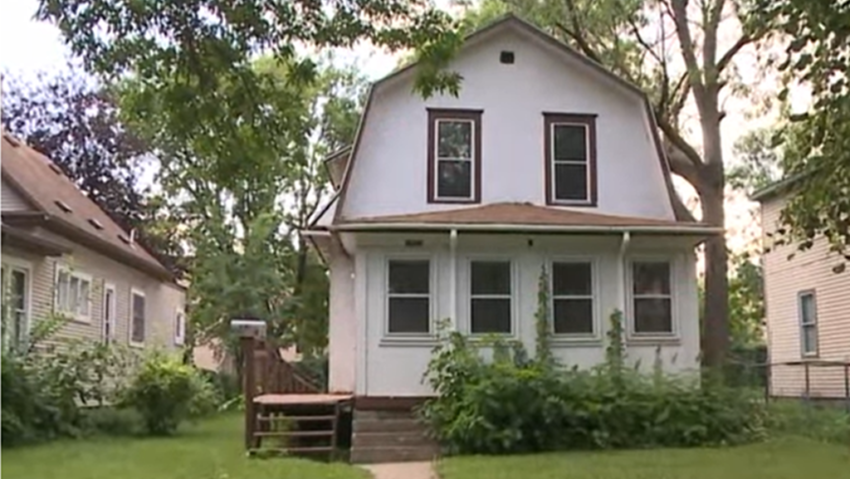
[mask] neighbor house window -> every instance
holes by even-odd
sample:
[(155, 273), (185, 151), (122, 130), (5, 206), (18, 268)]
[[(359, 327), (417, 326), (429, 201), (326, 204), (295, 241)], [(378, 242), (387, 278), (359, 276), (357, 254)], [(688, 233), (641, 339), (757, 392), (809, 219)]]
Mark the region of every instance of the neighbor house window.
[(511, 263), (507, 261), (471, 261), (470, 266), (470, 329), (473, 334), (497, 333), (510, 334), (512, 330), (512, 282)]
[(174, 334), (174, 341), (176, 345), (183, 345), (185, 340), (185, 314), (180, 308), (176, 312), (174, 325), (175, 329)]
[(140, 345), (144, 344), (146, 337), (146, 297), (143, 291), (132, 289), (130, 294), (131, 300), (131, 314), (130, 337), (130, 343), (136, 345)]
[(468, 110), (445, 110), (429, 109), (428, 152), (428, 202), (480, 202), (481, 146), (481, 112)]
[(596, 148), (595, 115), (560, 114), (544, 114), (544, 134), (545, 146), (546, 198), (548, 204), (582, 205), (595, 206), (597, 197), (596, 186)]
[(593, 266), (588, 260), (580, 262), (553, 262), (551, 275), (552, 287), (551, 295), (552, 299), (553, 330), (555, 334), (572, 335), (591, 335), (595, 332), (594, 327)]
[(30, 301), (29, 274), (29, 268), (21, 266), (4, 264), (0, 273), (0, 279), (2, 283), (2, 302), (4, 319), (8, 319), (6, 334), (4, 336), (4, 346), (20, 345), (25, 342), (29, 324), (29, 307)]
[(388, 334), (427, 334), (430, 330), (431, 307), (430, 286), (430, 261), (425, 259), (388, 260), (387, 271), (387, 292)]
[(107, 344), (111, 343), (115, 336), (116, 318), (116, 289), (114, 285), (108, 283), (104, 285), (103, 308), (103, 329), (102, 333), (103, 337), (103, 342)]
[(814, 356), (818, 354), (818, 341), (817, 320), (816, 301), (814, 291), (806, 291), (798, 294), (798, 310), (801, 332), (801, 347), (803, 356)]
[(632, 308), (634, 332), (639, 335), (668, 335), (673, 333), (671, 280), (671, 267), (669, 262), (663, 261), (634, 261), (632, 265)]
[(92, 283), (90, 276), (64, 268), (59, 268), (57, 273), (56, 290), (56, 311), (61, 314), (67, 315), (74, 319), (84, 321), (90, 321)]

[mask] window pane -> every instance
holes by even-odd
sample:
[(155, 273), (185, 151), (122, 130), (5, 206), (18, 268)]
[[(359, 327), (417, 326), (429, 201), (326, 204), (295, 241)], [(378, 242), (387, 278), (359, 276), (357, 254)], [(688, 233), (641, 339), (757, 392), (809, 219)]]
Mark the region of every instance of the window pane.
[(134, 318), (139, 318), (144, 319), (145, 315), (145, 297), (137, 294), (133, 294), (133, 314)]
[(472, 158), (472, 122), (464, 121), (438, 120), (437, 123), (438, 158)]
[(802, 327), (803, 353), (806, 354), (810, 354), (817, 353), (818, 347), (817, 330), (816, 326), (812, 325)]
[(800, 296), (800, 307), (801, 319), (803, 324), (812, 324), (816, 322), (816, 314), (814, 296), (811, 294), (805, 294)]
[(586, 127), (579, 125), (557, 125), (553, 125), (554, 157), (554, 161), (587, 161), (587, 140)]
[(393, 260), (389, 262), (389, 294), (428, 294), (429, 290), (429, 281), (430, 269), (428, 260)]
[(132, 294), (132, 307), (131, 336), (132, 341), (142, 343), (145, 339), (145, 297), (137, 294)]
[(438, 161), (437, 184), (437, 196), (443, 198), (468, 198), (472, 196), (471, 166), (473, 162), (465, 160), (451, 161), (442, 160)]
[(26, 310), (26, 275), (23, 271), (13, 270), (11, 273), (11, 290), (14, 308), (21, 311)]
[(504, 299), (471, 299), (471, 329), (472, 333), (511, 333), (511, 300), (506, 298)]
[(80, 280), (79, 282), (78, 311), (80, 315), (88, 316), (89, 312), (90, 284), (88, 281)]
[(554, 333), (558, 334), (593, 334), (593, 304), (591, 299), (555, 299), (553, 303)]
[(672, 319), (671, 302), (669, 298), (638, 298), (634, 300), (634, 310), (635, 332), (640, 333), (672, 333)]
[(583, 263), (553, 263), (552, 271), (553, 295), (592, 295), (592, 268), (590, 263), (585, 262)]
[(388, 328), (390, 333), (429, 333), (429, 298), (389, 298), (389, 324)]
[(670, 265), (666, 262), (635, 262), (633, 265), (633, 290), (635, 295), (670, 295)]
[(511, 292), (511, 267), (510, 262), (473, 261), (471, 264), (471, 291), (472, 295), (509, 295)]
[(588, 200), (587, 172), (587, 165), (577, 164), (554, 164), (555, 180), (555, 200)]

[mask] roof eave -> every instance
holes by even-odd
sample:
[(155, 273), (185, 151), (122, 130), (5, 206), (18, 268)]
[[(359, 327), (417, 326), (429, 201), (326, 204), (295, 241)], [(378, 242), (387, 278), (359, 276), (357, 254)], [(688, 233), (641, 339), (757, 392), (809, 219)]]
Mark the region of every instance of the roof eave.
[(724, 229), (701, 224), (689, 225), (660, 225), (656, 226), (644, 225), (577, 225), (531, 224), (467, 223), (413, 223), (391, 222), (353, 222), (331, 225), (328, 230), (342, 232), (441, 231), (504, 232), (521, 233), (578, 233), (617, 234), (622, 233), (669, 234), (703, 236), (723, 235)]

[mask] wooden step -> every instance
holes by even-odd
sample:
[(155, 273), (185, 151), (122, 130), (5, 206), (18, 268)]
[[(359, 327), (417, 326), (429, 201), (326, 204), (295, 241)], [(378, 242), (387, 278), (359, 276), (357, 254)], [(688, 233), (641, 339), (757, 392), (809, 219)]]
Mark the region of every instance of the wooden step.
[(424, 431), (428, 428), (417, 420), (412, 418), (396, 419), (363, 419), (355, 418), (353, 422), (353, 428), (354, 432), (395, 432)]
[(283, 454), (304, 453), (332, 452), (334, 449), (329, 446), (316, 446), (314, 447), (306, 447), (288, 448), (284, 449), (280, 448), (259, 448), (251, 449), (248, 453), (262, 453), (271, 452)]
[(335, 415), (311, 416), (286, 416), (283, 415), (279, 416), (258, 416), (257, 420), (261, 422), (288, 421), (295, 422), (304, 421), (302, 422), (313, 421), (331, 421), (337, 418)]
[(389, 432), (361, 432), (353, 433), (352, 442), (352, 446), (356, 448), (366, 447), (435, 447), (436, 442), (423, 431)]
[(329, 437), (334, 435), (334, 431), (329, 430), (325, 431), (281, 431), (259, 432), (254, 433), (254, 437), (323, 437), (321, 436)]
[(355, 463), (367, 464), (373, 463), (407, 462), (420, 461), (433, 461), (440, 451), (434, 447), (372, 447), (360, 448), (354, 447), (351, 451), (350, 462)]

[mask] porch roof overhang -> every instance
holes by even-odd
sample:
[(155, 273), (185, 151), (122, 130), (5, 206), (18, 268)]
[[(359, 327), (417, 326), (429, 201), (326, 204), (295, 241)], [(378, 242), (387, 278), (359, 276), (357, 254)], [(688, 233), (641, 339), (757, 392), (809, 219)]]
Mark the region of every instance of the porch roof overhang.
[[(701, 225), (687, 226), (683, 225), (679, 226), (634, 226), (624, 225), (620, 226), (598, 225), (548, 225), (515, 223), (487, 224), (422, 223), (360, 223), (355, 222), (329, 226), (328, 231), (351, 232), (406, 232), (427, 231), (431, 232), (442, 231), (448, 232), (454, 230), (461, 232), (561, 234), (573, 233), (592, 234), (615, 234), (619, 235), (625, 232), (643, 234), (699, 236), (707, 237), (724, 233), (722, 228)], [(314, 230), (311, 234), (323, 234)]]
[(4, 245), (8, 245), (20, 248), (24, 250), (47, 256), (61, 256), (62, 254), (71, 253), (71, 249), (63, 245), (45, 238), (41, 237), (36, 233), (25, 228), (19, 228), (3, 223), (0, 227), (0, 232), (2, 232), (2, 240)]

